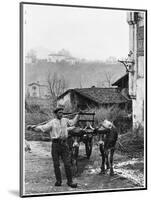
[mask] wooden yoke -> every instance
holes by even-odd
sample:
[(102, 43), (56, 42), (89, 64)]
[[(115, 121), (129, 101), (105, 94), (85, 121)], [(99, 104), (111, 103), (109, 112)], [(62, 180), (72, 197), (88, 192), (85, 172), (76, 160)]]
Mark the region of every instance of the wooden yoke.
[(80, 112), (76, 112), (74, 113), (63, 113), (65, 117), (69, 117), (75, 115), (79, 113), (80, 116), (91, 116), (91, 119), (80, 119), (78, 120), (78, 124), (79, 126), (79, 122), (89, 122), (93, 125), (91, 126), (94, 126), (94, 120), (95, 112), (90, 113), (88, 112), (82, 112), (78, 113)]

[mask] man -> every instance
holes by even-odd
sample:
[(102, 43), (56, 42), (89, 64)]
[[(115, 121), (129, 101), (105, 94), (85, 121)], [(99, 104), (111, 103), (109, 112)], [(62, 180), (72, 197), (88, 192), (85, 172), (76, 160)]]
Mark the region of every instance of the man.
[(41, 131), (43, 132), (50, 131), (50, 136), (52, 140), (52, 148), (51, 150), (54, 168), (54, 169), (56, 180), (55, 186), (61, 186), (62, 182), (60, 167), (60, 161), (59, 163), (60, 156), (63, 161), (65, 169), (65, 171), (67, 179), (67, 183), (69, 187), (75, 188), (77, 187), (77, 183), (73, 183), (72, 178), (71, 162), (69, 148), (67, 142), (68, 133), (68, 129), (69, 125), (70, 127), (75, 125), (79, 118), (79, 115), (77, 114), (74, 119), (70, 120), (66, 118), (63, 117), (63, 109), (62, 107), (58, 107), (54, 110), (55, 118), (51, 120), (46, 124), (42, 125), (38, 125), (28, 126), (28, 129), (31, 129), (35, 131)]

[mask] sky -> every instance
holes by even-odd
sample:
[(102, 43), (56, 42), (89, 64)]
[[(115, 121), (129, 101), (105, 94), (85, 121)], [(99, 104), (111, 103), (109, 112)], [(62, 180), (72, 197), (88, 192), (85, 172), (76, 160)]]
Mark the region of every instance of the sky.
[(68, 50), (74, 57), (87, 59), (90, 60), (104, 60), (110, 57), (122, 58), (127, 56), (129, 49), (129, 27), (126, 20), (126, 15), (127, 11), (112, 10), (100, 9), (81, 8), (65, 7), (51, 6), (35, 5), (24, 5), (24, 40), (25, 54), (31, 49), (35, 49), (39, 58), (46, 58), (49, 53), (53, 52), (57, 52), (62, 49)]

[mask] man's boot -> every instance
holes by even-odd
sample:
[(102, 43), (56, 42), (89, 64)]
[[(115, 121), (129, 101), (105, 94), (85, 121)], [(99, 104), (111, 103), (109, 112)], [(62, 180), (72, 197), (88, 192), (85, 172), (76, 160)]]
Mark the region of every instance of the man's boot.
[(73, 188), (76, 188), (77, 187), (77, 183), (73, 183), (72, 178), (72, 174), (71, 167), (65, 167), (65, 169), (67, 180), (67, 185)]
[(55, 186), (61, 186), (62, 182), (61, 173), (59, 166), (55, 166), (54, 170), (56, 179), (57, 180), (55, 184)]
[(56, 181), (55, 186), (61, 186), (61, 182), (60, 181)]
[(77, 188), (77, 183), (70, 182), (66, 182), (68, 183), (66, 184), (72, 188)]

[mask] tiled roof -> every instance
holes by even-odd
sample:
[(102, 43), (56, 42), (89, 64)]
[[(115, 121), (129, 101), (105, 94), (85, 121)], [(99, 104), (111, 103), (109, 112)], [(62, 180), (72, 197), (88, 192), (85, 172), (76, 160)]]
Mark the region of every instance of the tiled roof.
[(58, 99), (62, 98), (64, 96), (69, 92), (73, 92), (73, 91), (99, 104), (120, 103), (124, 103), (128, 101), (120, 92), (117, 88), (102, 88), (92, 87), (90, 88), (77, 88), (70, 90), (68, 90), (64, 93), (58, 97)]

